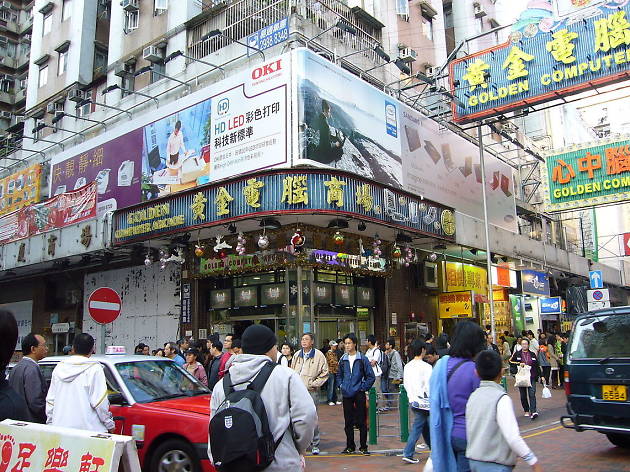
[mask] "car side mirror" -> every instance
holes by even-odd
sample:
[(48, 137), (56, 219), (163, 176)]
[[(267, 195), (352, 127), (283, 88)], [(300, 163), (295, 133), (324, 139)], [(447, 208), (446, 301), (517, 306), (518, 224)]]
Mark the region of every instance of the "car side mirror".
[(118, 392), (114, 393), (112, 393), (108, 395), (108, 399), (110, 404), (113, 405), (119, 405), (117, 406), (127, 405), (128, 403), (122, 393)]

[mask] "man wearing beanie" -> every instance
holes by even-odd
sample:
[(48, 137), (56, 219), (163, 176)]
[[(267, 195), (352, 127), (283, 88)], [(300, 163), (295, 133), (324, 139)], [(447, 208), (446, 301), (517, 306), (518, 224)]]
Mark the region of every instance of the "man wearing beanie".
[[(271, 432), (275, 441), (279, 441), (272, 464), (265, 470), (270, 472), (279, 471), (285, 472), (303, 470), (302, 457), (312, 440), (315, 426), (318, 420), (316, 410), (309, 393), (297, 374), (288, 367), (277, 365), (271, 373), (260, 395), (265, 406)], [(245, 389), (267, 362), (276, 362), (277, 355), (276, 336), (267, 326), (255, 324), (248, 327), (244, 332), (241, 339), (243, 353), (235, 356), (229, 369), (230, 378), (235, 390)], [(219, 381), (214, 387), (211, 400), (211, 419), (225, 399), (224, 381)], [(212, 456), (209, 440), (208, 455), (212, 463)]]
[[(291, 368), (299, 375), (312, 398), (313, 403), (317, 407), (319, 400), (319, 393), (320, 387), (327, 381), (329, 372), (328, 364), (323, 353), (314, 347), (314, 337), (312, 333), (305, 333), (301, 339), (301, 343), (302, 349), (293, 356)], [(314, 455), (319, 454), (320, 435), (318, 426), (316, 426), (313, 439), (311, 446), (311, 450)]]

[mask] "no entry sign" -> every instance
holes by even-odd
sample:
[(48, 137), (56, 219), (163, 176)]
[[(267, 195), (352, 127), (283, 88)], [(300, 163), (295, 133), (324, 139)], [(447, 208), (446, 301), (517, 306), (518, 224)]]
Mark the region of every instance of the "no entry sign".
[(105, 324), (113, 322), (120, 314), (122, 303), (120, 296), (116, 291), (108, 287), (101, 287), (92, 292), (88, 300), (88, 310), (91, 317), (98, 323)]

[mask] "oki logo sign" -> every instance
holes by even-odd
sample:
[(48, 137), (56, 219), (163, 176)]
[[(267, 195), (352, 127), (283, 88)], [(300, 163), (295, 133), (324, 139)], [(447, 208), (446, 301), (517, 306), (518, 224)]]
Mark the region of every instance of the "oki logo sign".
[(280, 71), (282, 67), (281, 64), (282, 59), (279, 59), (271, 63), (257, 68), (253, 70), (251, 76), (253, 80), (256, 80), (276, 72)]

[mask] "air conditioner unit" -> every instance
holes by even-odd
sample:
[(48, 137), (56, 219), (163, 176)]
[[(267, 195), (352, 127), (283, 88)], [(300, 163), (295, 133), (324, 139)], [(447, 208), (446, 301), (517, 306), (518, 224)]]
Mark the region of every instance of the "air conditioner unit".
[(425, 70), (427, 76), (435, 76), (439, 73), (440, 69), (440, 67), (436, 66), (432, 66), (430, 65), (426, 67)]
[(143, 49), (143, 59), (144, 59), (152, 63), (157, 63), (162, 62), (164, 58), (163, 55), (162, 50), (155, 46), (150, 46)]
[(63, 103), (58, 103), (52, 102), (47, 104), (46, 111), (49, 114), (55, 114), (60, 111), (63, 111)]
[(71, 89), (68, 94), (68, 99), (75, 102), (80, 102), (85, 98), (84, 93), (82, 90), (78, 89), (74, 88), (76, 89)]
[(417, 55), (416, 51), (410, 48), (406, 48), (399, 50), (399, 56), (403, 61), (408, 62), (412, 62), (416, 60)]
[(122, 0), (121, 5), (125, 11), (130, 12), (134, 12), (139, 10), (139, 4), (138, 0)]
[(14, 116), (13, 115), (11, 112), (7, 111), (4, 111), (0, 112), (0, 117), (1, 119), (12, 120), (10, 119)]
[(21, 90), (25, 90), (27, 88), (28, 80), (26, 79), (22, 79), (24, 80), (20, 80), (19, 85), (19, 86)]
[(12, 127), (19, 124), (24, 122), (25, 121), (25, 117), (21, 115), (13, 115), (11, 118), (11, 124), (10, 126)]
[(481, 18), (485, 16), (487, 14), (485, 10), (481, 4), (475, 3), (474, 6), (474, 14), (476, 18)]
[(127, 72), (124, 65), (120, 64), (118, 65), (116, 65), (114, 71), (114, 75), (115, 75), (119, 77), (124, 77), (130, 74)]

